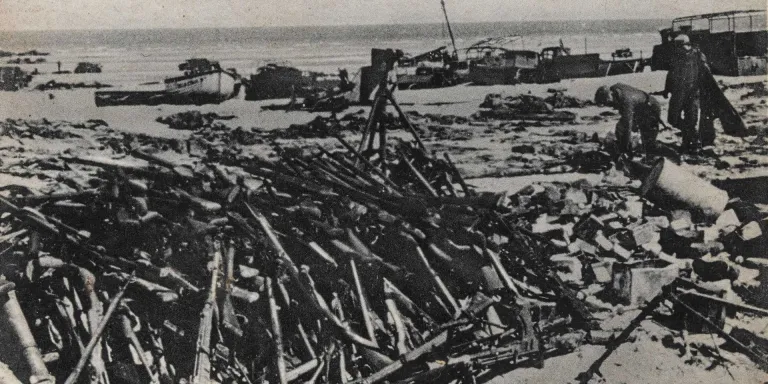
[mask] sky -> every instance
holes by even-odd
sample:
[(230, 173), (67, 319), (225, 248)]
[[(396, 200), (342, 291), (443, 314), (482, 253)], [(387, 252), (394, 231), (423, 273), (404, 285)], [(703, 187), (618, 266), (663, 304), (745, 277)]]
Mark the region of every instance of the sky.
[[(0, 30), (47, 30), (70, 29), (245, 27), (312, 25), (342, 25), (420, 23), (438, 23), (443, 21), (439, 0), (0, 0)], [(766, 9), (766, 0), (483, 0), (445, 0), (451, 22), (511, 21), (528, 20), (668, 19), (687, 15), (741, 9)]]

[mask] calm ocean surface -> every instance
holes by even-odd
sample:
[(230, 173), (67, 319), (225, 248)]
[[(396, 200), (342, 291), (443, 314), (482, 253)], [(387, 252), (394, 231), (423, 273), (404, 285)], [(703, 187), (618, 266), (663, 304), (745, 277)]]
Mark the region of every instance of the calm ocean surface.
[[(337, 68), (347, 67), (353, 74), (359, 67), (370, 63), (370, 48), (398, 48), (408, 53), (416, 54), (451, 43), (444, 24), (312, 27), (122, 30), (88, 31), (28, 31), (18, 32), (0, 31), (0, 49), (16, 52), (36, 49), (51, 53), (47, 63), (21, 66), (28, 70), (36, 68), (45, 74), (56, 70), (56, 61), (61, 61), (63, 69), (72, 70), (78, 61), (90, 61), (102, 64), (104, 73), (97, 75), (73, 75), (56, 77), (62, 81), (88, 80), (92, 79), (115, 85), (128, 85), (161, 80), (165, 77), (177, 74), (177, 65), (190, 57), (203, 57), (220, 61), (224, 68), (235, 68), (240, 74), (248, 74), (267, 62), (285, 62), (302, 69), (335, 72)], [(517, 34), (523, 36), (525, 48), (537, 50), (559, 44), (559, 38), (576, 53), (584, 52), (586, 39), (587, 50), (591, 53), (609, 54), (618, 48), (630, 47), (637, 55), (650, 56), (652, 47), (659, 42), (658, 29), (669, 26), (670, 20), (620, 20), (614, 21), (505, 22), (501, 23), (459, 23), (452, 25), (459, 50), (485, 37)], [(39, 80), (50, 79), (40, 75)]]

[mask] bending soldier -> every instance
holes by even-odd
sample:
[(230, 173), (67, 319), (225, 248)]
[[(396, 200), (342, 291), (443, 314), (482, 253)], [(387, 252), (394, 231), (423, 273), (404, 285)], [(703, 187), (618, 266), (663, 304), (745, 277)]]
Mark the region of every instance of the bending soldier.
[(647, 93), (626, 84), (618, 83), (610, 87), (604, 85), (598, 89), (595, 96), (595, 104), (611, 106), (619, 111), (621, 117), (615, 129), (617, 151), (616, 158), (624, 153), (631, 154), (632, 150), (631, 141), (631, 133), (640, 131), (643, 149), (646, 155), (655, 153), (657, 148), (656, 140), (660, 118), (661, 108), (658, 101)]
[[(701, 139), (697, 124), (699, 120), (699, 114), (701, 107), (701, 81), (702, 75), (709, 71), (705, 56), (698, 48), (693, 48), (687, 35), (681, 34), (674, 39), (675, 45), (675, 51), (671, 68), (667, 75), (665, 87), (663, 94), (666, 99), (671, 92), (668, 114), (668, 123), (682, 131), (682, 142), (681, 149), (683, 153), (697, 154), (701, 143)], [(709, 132), (709, 129), (704, 129), (708, 132), (703, 132), (706, 145), (710, 145), (714, 140), (713, 132)], [(708, 111), (704, 111), (703, 117), (708, 117)]]

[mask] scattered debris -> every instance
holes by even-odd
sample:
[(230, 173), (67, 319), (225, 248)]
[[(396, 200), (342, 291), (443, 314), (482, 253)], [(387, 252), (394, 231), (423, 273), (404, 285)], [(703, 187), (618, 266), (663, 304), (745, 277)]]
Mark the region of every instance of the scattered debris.
[(584, 100), (573, 96), (567, 95), (562, 91), (553, 91), (551, 95), (545, 98), (544, 101), (555, 108), (583, 108), (587, 106), (591, 106), (595, 103), (591, 100)]
[(473, 117), (480, 118), (486, 118), (508, 120), (542, 121), (563, 122), (567, 122), (574, 121), (577, 116), (573, 112), (565, 111), (555, 111), (555, 107), (542, 98), (531, 95), (523, 95), (502, 97), (500, 94), (488, 94), (483, 102), (480, 106), (481, 110), (476, 113)]
[(160, 123), (168, 125), (170, 129), (183, 130), (197, 130), (205, 127), (208, 128), (212, 126), (218, 120), (231, 120), (237, 117), (233, 115), (221, 116), (213, 112), (206, 113), (204, 114), (198, 111), (187, 111), (164, 117), (159, 117), (155, 120)]
[[(624, 168), (630, 178), (608, 169), (603, 182), (535, 183), (512, 195), (477, 192), (466, 183), (449, 156), (430, 154), (418, 134), (430, 128), (413, 126), (407, 115), (374, 114), (368, 123), (357, 113), (341, 118), (319, 118), (279, 133), (229, 128), (216, 122), (227, 117), (191, 111), (158, 120), (167, 124), (194, 130), (186, 142), (103, 130), (104, 121), (90, 121), (82, 127), (99, 130), (100, 156), (66, 153), (56, 159), (3, 165), (3, 172), (56, 165), (61, 189), (39, 195), (20, 185), (2, 186), (0, 236), (4, 257), (2, 273), (11, 284), (35, 344), (49, 375), (61, 381), (82, 373), (114, 382), (288, 382), (302, 380), (318, 382), (432, 382), (439, 378), (471, 382), (570, 351), (588, 341), (607, 345), (606, 351), (581, 378), (588, 380), (611, 352), (630, 337), (633, 329), (666, 299), (686, 315), (682, 327), (694, 329), (701, 323), (762, 365), (766, 355), (745, 329), (730, 337), (710, 314), (723, 304), (739, 311), (763, 312), (765, 287), (747, 267), (768, 270), (759, 260), (765, 257), (766, 216), (749, 204), (733, 200), (703, 216), (690, 206), (669, 208), (636, 187), (653, 170), (630, 161)], [(335, 138), (344, 150), (276, 148), (277, 156), (270, 161), (240, 151), (240, 146), (296, 136)], [(561, 131), (549, 134), (597, 148), (562, 157), (582, 169), (604, 169), (611, 159), (588, 134)], [(53, 135), (72, 131), (48, 122), (7, 121), (0, 128), (3, 135)], [(651, 301), (619, 336), (605, 338), (600, 321), (646, 301)], [(412, 141), (385, 142), (389, 129), (407, 129), (414, 137)], [(556, 152), (515, 142), (515, 156)], [(344, 130), (364, 132), (357, 149), (339, 133)], [(670, 193), (660, 174), (652, 184)], [(721, 288), (718, 294), (700, 293), (714, 284)], [(11, 330), (21, 336), (23, 326)]]

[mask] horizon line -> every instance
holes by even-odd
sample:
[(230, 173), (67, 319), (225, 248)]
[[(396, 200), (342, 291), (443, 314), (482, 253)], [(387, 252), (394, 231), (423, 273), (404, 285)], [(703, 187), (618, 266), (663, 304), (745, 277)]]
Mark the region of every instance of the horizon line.
[[(400, 23), (396, 22), (394, 23), (347, 24), (308, 24), (286, 25), (238, 26), (217, 26), (181, 27), (128, 27), (106, 28), (52, 29), (3, 29), (0, 26), (0, 32), (85, 32), (98, 31), (161, 30), (192, 30), (215, 29), (232, 29), (255, 28), (273, 29), (282, 28), (301, 28), (324, 27), (367, 27), (382, 26), (405, 25), (441, 25), (445, 22), (428, 22), (424, 23), (412, 22), (408, 22)], [(533, 20), (503, 20), (481, 21), (464, 21), (452, 22), (454, 25), (467, 24), (500, 23), (531, 22), (585, 22), (616, 21), (646, 21), (673, 20), (669, 18), (630, 18), (586, 19), (560, 19), (554, 18), (543, 20), (539, 19)]]

